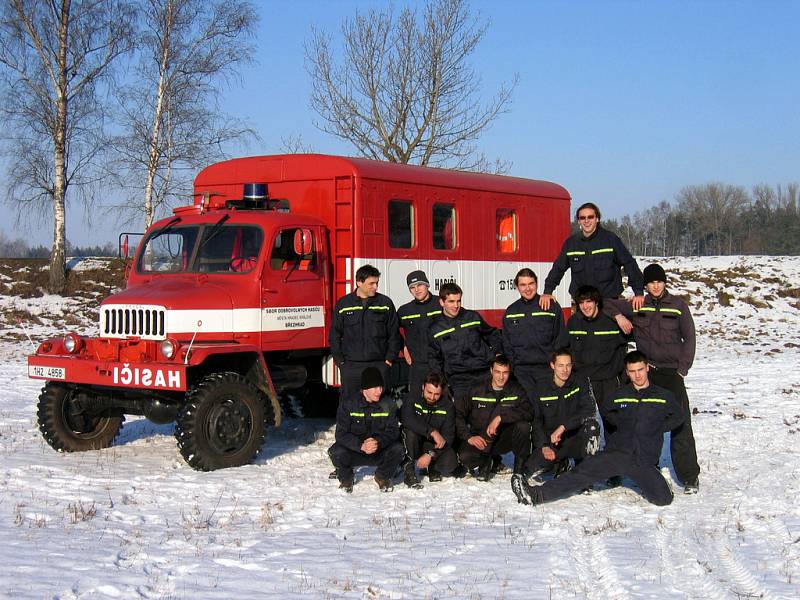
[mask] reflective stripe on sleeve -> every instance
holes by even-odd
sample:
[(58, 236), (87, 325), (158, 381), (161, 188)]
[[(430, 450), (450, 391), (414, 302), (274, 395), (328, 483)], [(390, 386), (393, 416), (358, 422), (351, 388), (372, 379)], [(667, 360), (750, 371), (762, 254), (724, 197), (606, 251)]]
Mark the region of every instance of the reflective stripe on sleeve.
[(467, 322), (460, 325), (461, 328), (465, 328), (473, 326), (480, 325), (480, 321), (470, 321), (472, 322)]
[(514, 401), (519, 399), (519, 396), (508, 396), (506, 397), (499, 398), (501, 402)]
[(531, 316), (543, 316), (554, 317), (555, 315), (556, 314), (549, 312), (545, 311), (541, 311), (539, 312), (533, 312), (532, 311)]
[(419, 314), (411, 314), (413, 315), (408, 315), (400, 317), (400, 320), (406, 320), (414, 318), (419, 318), (423, 315)]
[(571, 335), (586, 335), (588, 332), (584, 330), (569, 330), (568, 334), (569, 333)]
[(592, 255), (606, 253), (613, 253), (615, 249), (611, 248), (602, 248), (594, 250), (591, 253)]
[(471, 398), (473, 401), (484, 402), (488, 402), (495, 403), (497, 400), (495, 398), (487, 397), (474, 396)]
[(441, 331), (433, 335), (434, 339), (447, 334), (451, 333), (455, 331), (455, 328), (450, 328)]
[(582, 256), (586, 254), (586, 252), (584, 251), (571, 251), (566, 253), (567, 256)]
[(643, 403), (651, 403), (666, 404), (667, 401), (665, 399), (655, 398), (644, 398), (640, 401)]
[(682, 311), (678, 309), (665, 308), (661, 308), (660, 311), (661, 312), (673, 313), (678, 315), (682, 315)]
[(426, 312), (426, 316), (433, 316), (442, 314), (441, 308), (437, 310), (428, 312), (427, 314)]
[(509, 314), (505, 315), (505, 318), (520, 318), (525, 316), (525, 313), (516, 313), (514, 314)]
[(620, 330), (604, 330), (602, 331), (594, 331), (593, 334), (596, 335), (610, 335), (621, 334)]
[(564, 399), (568, 398), (574, 395), (580, 391), (580, 389), (581, 388), (577, 387), (565, 394)]
[(387, 311), (391, 308), (388, 306), (381, 306), (375, 305), (377, 306), (368, 306), (369, 310), (374, 310)]
[(543, 402), (548, 401), (556, 400), (560, 397), (556, 396), (541, 396), (540, 395), (539, 400)]

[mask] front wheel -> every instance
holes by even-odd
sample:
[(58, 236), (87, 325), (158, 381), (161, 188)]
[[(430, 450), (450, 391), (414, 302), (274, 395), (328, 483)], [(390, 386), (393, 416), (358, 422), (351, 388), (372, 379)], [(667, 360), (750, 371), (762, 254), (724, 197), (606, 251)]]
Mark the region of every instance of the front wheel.
[(109, 447), (121, 429), (124, 419), (123, 415), (113, 416), (99, 414), (92, 409), (90, 398), (79, 390), (54, 382), (47, 382), (39, 397), (37, 411), (39, 429), (50, 446), (61, 452), (71, 452), (93, 450)]
[(239, 466), (249, 463), (257, 454), (264, 440), (266, 423), (273, 422), (272, 407), (257, 389), (241, 375), (231, 372), (209, 374), (188, 392), (185, 406), (181, 410), (177, 418), (175, 434), (181, 454), (192, 468), (204, 471)]

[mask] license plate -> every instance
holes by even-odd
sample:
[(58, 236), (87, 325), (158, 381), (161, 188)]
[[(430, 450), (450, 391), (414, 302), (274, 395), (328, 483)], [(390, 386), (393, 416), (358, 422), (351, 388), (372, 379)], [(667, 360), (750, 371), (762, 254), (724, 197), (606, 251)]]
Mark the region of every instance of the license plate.
[(61, 367), (44, 366), (34, 365), (29, 365), (29, 377), (57, 380), (64, 380), (66, 377), (66, 369)]

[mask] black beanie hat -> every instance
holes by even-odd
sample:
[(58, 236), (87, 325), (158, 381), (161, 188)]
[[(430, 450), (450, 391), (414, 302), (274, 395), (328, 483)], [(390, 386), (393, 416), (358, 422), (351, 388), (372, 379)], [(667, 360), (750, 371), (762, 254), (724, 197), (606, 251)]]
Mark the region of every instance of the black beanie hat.
[(383, 387), (384, 385), (383, 377), (380, 371), (374, 367), (368, 367), (362, 371), (361, 378), (361, 389), (363, 390), (376, 387)]
[(407, 279), (407, 284), (409, 287), (418, 283), (423, 283), (430, 286), (430, 284), (426, 275), (423, 270), (417, 270), (408, 274)]
[(654, 263), (647, 266), (643, 272), (643, 278), (645, 286), (646, 284), (656, 281), (666, 282), (667, 280), (666, 274), (663, 268), (658, 264)]

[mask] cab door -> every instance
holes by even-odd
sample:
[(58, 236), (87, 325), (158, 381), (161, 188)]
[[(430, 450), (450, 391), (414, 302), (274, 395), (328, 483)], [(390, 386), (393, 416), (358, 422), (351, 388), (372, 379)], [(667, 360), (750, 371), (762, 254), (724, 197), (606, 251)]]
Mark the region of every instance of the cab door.
[(327, 302), (326, 247), (323, 227), (317, 225), (309, 226), (282, 226), (274, 231), (262, 273), (261, 315), (262, 343), (265, 350), (320, 348), (327, 346), (326, 311)]

